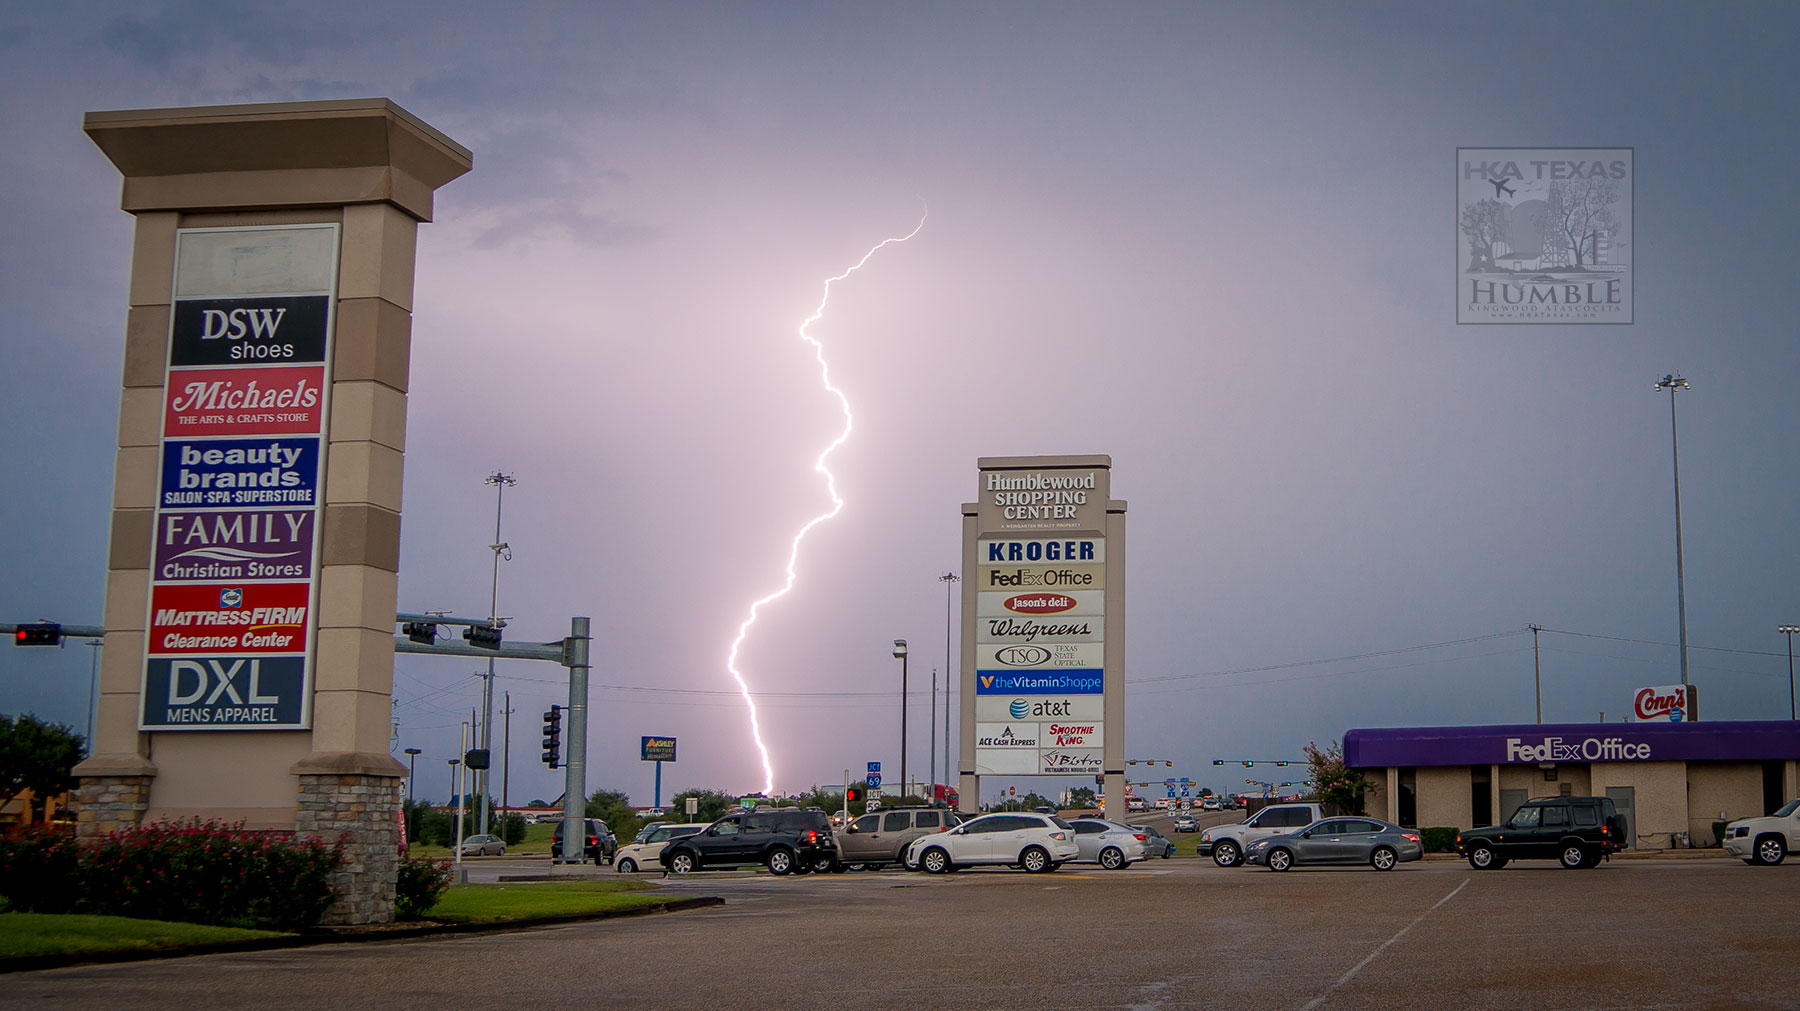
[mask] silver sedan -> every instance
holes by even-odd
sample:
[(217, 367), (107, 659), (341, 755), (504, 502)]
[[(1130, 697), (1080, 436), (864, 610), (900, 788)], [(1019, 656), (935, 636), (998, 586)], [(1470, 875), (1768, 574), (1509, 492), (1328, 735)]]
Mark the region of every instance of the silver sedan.
[(1099, 819), (1074, 819), (1069, 822), (1075, 833), (1074, 837), (1079, 853), (1072, 862), (1081, 863), (1096, 863), (1108, 870), (1122, 869), (1130, 864), (1148, 858), (1148, 849), (1145, 837), (1127, 825)]
[(1245, 863), (1263, 865), (1274, 871), (1285, 871), (1297, 865), (1367, 864), (1378, 870), (1392, 870), (1398, 863), (1422, 859), (1422, 840), (1418, 831), (1367, 817), (1334, 817), (1320, 820), (1293, 832), (1255, 840), (1245, 848)]

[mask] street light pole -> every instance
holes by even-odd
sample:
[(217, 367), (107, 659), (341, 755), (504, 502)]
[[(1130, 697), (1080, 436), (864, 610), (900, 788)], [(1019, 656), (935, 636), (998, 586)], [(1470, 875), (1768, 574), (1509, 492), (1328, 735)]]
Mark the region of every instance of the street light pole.
[[(511, 557), (509, 546), (501, 540), (501, 518), (504, 489), (517, 483), (512, 476), (497, 471), (485, 477), (484, 482), (496, 488), (496, 516), (494, 540), (490, 547), (493, 553), (493, 569), (490, 620), (497, 622), (498, 570), (503, 554), (508, 561)], [(490, 754), (488, 765), (491, 769), (491, 733), (495, 669), (494, 661), (491, 657), (487, 662), (483, 698), (483, 709), (479, 747)], [(480, 834), (489, 833), (490, 808), (489, 767), (477, 772), (477, 787), (481, 797), (478, 817)]]
[(408, 796), (408, 804), (412, 803), (414, 798), (414, 781), (416, 777), (416, 757), (422, 753), (422, 749), (410, 747), (403, 750), (409, 756)]
[(907, 721), (908, 688), (907, 683), (907, 659), (908, 653), (906, 639), (895, 639), (892, 655), (902, 661), (902, 691), (900, 741), (900, 787), (902, 801), (907, 787), (906, 770)]
[(1542, 725), (1541, 670), (1538, 646), (1539, 634), (1543, 627), (1536, 624), (1531, 624), (1527, 626), (1533, 632), (1534, 642), (1534, 679), (1536, 690), (1536, 705), (1537, 723)]
[(1788, 662), (1790, 677), (1790, 719), (1796, 719), (1795, 687), (1793, 641), (1793, 637), (1796, 633), (1800, 633), (1800, 625), (1782, 625), (1778, 627), (1778, 634), (1783, 634), (1787, 637), (1788, 653)]
[(1679, 639), (1681, 682), (1684, 686), (1690, 684), (1689, 673), (1687, 635), (1685, 616), (1685, 595), (1681, 513), (1679, 489), (1679, 467), (1675, 393), (1691, 389), (1689, 382), (1676, 372), (1662, 378), (1654, 389), (1667, 389), (1670, 395), (1673, 472), (1674, 476), (1674, 499), (1676, 531)]
[(937, 578), (945, 584), (947, 589), (945, 660), (944, 756), (943, 773), (946, 790), (951, 785), (951, 730), (950, 709), (954, 680), (951, 660), (954, 599), (954, 584), (960, 581), (960, 577), (951, 571)]

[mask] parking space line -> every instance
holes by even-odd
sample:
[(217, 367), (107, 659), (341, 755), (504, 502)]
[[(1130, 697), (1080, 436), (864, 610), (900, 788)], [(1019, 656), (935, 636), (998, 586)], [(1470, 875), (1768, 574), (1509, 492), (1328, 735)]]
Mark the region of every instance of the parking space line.
[(1418, 917), (1380, 945), (1359, 963), (1343, 975), (1322, 993), (1303, 1007), (1300, 1011), (1313, 1011), (1324, 1004), (1331, 996), (1354, 978), (1359, 972), (1370, 964), (1384, 951), (1399, 940), (1433, 912), (1445, 904), (1465, 887), (1472, 878), (1465, 878), (1458, 886)]

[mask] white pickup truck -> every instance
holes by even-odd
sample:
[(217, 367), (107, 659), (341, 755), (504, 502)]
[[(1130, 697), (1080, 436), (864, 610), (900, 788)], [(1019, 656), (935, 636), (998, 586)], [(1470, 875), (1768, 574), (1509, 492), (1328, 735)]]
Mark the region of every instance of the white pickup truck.
[(1197, 850), (1199, 855), (1212, 857), (1215, 863), (1222, 867), (1233, 867), (1241, 864), (1246, 844), (1255, 839), (1295, 831), (1324, 817), (1321, 806), (1311, 803), (1289, 803), (1266, 806), (1241, 823), (1216, 826), (1206, 829), (1201, 835)]
[(1722, 845), (1726, 852), (1754, 865), (1776, 865), (1781, 864), (1795, 842), (1800, 839), (1800, 798), (1790, 802), (1769, 816), (1736, 820), (1727, 825)]

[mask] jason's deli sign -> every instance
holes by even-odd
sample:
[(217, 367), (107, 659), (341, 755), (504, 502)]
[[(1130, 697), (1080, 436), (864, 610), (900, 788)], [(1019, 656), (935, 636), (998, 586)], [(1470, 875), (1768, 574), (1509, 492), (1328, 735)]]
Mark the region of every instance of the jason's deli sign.
[(1619, 738), (1590, 737), (1580, 740), (1569, 740), (1553, 736), (1532, 743), (1520, 738), (1506, 738), (1505, 761), (1519, 763), (1618, 761), (1648, 760), (1652, 757), (1650, 744), (1629, 742)]

